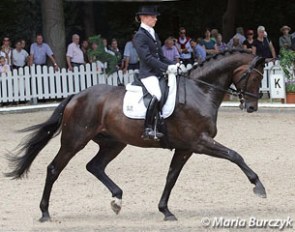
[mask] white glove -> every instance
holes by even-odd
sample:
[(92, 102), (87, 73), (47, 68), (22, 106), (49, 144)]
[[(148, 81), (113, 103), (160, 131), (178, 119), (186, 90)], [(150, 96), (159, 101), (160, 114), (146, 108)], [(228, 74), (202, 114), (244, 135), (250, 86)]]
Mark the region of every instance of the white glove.
[(176, 65), (169, 65), (166, 72), (168, 74), (177, 74), (177, 71), (179, 67), (179, 64), (174, 64)]

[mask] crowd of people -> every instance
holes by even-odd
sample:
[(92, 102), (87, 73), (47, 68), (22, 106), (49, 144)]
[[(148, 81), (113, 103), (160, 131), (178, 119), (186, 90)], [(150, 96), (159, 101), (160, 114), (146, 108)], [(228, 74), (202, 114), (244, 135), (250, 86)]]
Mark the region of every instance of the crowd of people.
[[(258, 26), (257, 30), (251, 29), (245, 30), (241, 27), (236, 28), (236, 33), (228, 42), (224, 42), (222, 34), (216, 29), (205, 28), (203, 37), (192, 37), (188, 35), (186, 30), (183, 26), (179, 29), (179, 33), (176, 37), (170, 36), (163, 42), (162, 50), (165, 57), (176, 63), (181, 62), (186, 65), (204, 61), (207, 57), (232, 49), (244, 49), (256, 55), (269, 59), (278, 58), (273, 44), (268, 35), (264, 26)], [(10, 39), (7, 35), (3, 39), (0, 54), (0, 73), (7, 73), (13, 69), (17, 69), (25, 66), (34, 64), (43, 66), (47, 64), (47, 57), (57, 71), (59, 67), (52, 50), (48, 44), (44, 42), (42, 34), (37, 34), (35, 40), (27, 51), (25, 40), (17, 40), (14, 44), (14, 48), (12, 48)], [(131, 35), (131, 39), (125, 44), (124, 49), (121, 50), (117, 39), (113, 38), (108, 46), (108, 40), (103, 37), (104, 51), (116, 57), (117, 61), (117, 67), (125, 72), (130, 69), (134, 70), (139, 68), (139, 57), (134, 46), (133, 41), (136, 31)], [(74, 67), (83, 64), (97, 61), (96, 57), (90, 55), (92, 50), (96, 50), (98, 45), (95, 43), (91, 43), (86, 39), (81, 41), (77, 33), (72, 36), (72, 43), (68, 44), (66, 55), (66, 61), (68, 70), (72, 71)], [(280, 28), (282, 35), (279, 39), (279, 49), (290, 49), (295, 50), (295, 33), (291, 34), (291, 28), (286, 25)]]

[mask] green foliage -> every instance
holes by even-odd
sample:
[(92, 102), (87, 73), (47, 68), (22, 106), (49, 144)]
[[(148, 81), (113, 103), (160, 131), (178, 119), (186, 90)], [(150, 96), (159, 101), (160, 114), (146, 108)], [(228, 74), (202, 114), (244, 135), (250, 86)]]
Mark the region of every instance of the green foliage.
[(287, 79), (286, 86), (286, 92), (295, 92), (295, 80), (293, 74), (295, 66), (295, 52), (291, 50), (283, 49), (282, 49), (280, 54), (281, 56), (280, 60), (280, 64), (288, 80)]
[(98, 60), (103, 63), (107, 63), (107, 65), (106, 74), (109, 75), (115, 72), (116, 70), (116, 66), (118, 62), (117, 57), (106, 52), (104, 46), (103, 41), (100, 35), (96, 35), (96, 36), (89, 37), (88, 41), (89, 39), (90, 44), (94, 43), (98, 46), (96, 50), (90, 49), (88, 51), (88, 57), (92, 58), (92, 60)]

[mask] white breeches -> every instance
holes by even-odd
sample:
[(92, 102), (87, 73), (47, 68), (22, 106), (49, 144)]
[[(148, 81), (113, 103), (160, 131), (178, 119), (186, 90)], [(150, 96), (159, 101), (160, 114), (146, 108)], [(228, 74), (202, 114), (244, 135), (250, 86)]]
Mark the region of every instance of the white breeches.
[(161, 92), (159, 84), (159, 81), (157, 77), (155, 76), (148, 76), (150, 77), (142, 78), (141, 80), (144, 85), (149, 93), (157, 97), (157, 98), (159, 102), (161, 98)]

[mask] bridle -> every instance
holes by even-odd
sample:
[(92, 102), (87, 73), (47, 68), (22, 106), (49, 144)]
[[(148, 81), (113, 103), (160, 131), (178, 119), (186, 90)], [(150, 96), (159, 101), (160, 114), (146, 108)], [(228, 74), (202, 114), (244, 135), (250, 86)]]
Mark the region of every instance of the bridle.
[(231, 87), (230, 87), (227, 89), (222, 88), (211, 84), (205, 81), (201, 80), (194, 80), (197, 82), (208, 86), (213, 89), (227, 93), (231, 95), (239, 97), (240, 101), (240, 109), (244, 109), (245, 97), (246, 96), (248, 96), (255, 99), (259, 99), (260, 98), (259, 95), (254, 94), (247, 91), (247, 89), (249, 78), (251, 73), (254, 72), (258, 73), (261, 78), (260, 81), (261, 81), (263, 77), (263, 73), (259, 71), (256, 67), (257, 61), (261, 58), (259, 57), (255, 57), (255, 58), (249, 66), (249, 68), (244, 72), (240, 78), (235, 84), (235, 86), (238, 86), (236, 85), (244, 80), (245, 80), (243, 86), (239, 89), (235, 89)]

